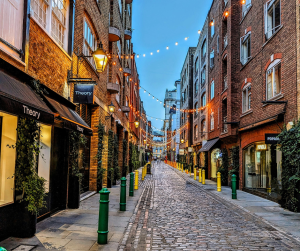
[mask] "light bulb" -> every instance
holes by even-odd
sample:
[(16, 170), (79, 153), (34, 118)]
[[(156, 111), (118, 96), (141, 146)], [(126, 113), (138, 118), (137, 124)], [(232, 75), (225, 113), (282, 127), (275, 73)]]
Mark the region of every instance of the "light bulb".
[(188, 39), (188, 37), (185, 37), (186, 42)]
[(169, 48), (167, 45), (166, 49), (168, 50)]
[(137, 54), (137, 58), (139, 58), (139, 54)]
[(201, 32), (201, 30), (198, 30), (198, 34), (202, 33)]
[(153, 55), (152, 51), (150, 54)]
[(175, 44), (177, 47), (178, 43), (178, 42), (176, 42)]
[(157, 53), (159, 53), (159, 50), (157, 50)]
[(147, 55), (143, 54), (143, 58), (144, 57)]

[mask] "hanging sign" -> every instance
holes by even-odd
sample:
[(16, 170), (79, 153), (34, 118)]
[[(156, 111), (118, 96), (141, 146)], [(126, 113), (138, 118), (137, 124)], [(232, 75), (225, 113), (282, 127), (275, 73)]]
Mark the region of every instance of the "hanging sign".
[(92, 84), (75, 84), (74, 87), (74, 92), (73, 101), (74, 103), (83, 104), (93, 104), (94, 98), (94, 85)]
[(260, 144), (256, 145), (256, 150), (258, 151), (262, 151), (267, 150), (267, 145), (265, 144)]
[(193, 152), (193, 148), (192, 147), (188, 147), (188, 152)]
[(265, 143), (268, 144), (277, 144), (279, 140), (279, 134), (265, 134)]
[(179, 155), (184, 155), (185, 152), (184, 149), (179, 149)]

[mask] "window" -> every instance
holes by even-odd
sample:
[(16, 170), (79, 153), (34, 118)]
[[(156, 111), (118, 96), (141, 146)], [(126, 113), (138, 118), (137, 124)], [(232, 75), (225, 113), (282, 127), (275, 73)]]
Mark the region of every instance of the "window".
[(204, 40), (201, 51), (202, 53), (202, 57), (205, 57), (207, 48), (206, 41), (207, 40)]
[(195, 139), (199, 138), (198, 137), (198, 125), (195, 125), (194, 127), (194, 131)]
[(122, 15), (122, 0), (118, 0), (119, 6), (120, 15)]
[(119, 39), (116, 43), (117, 43), (117, 51), (119, 59), (121, 59), (121, 55), (122, 53), (121, 48), (122, 50), (121, 45), (121, 43)]
[(203, 121), (202, 119), (201, 126), (201, 132), (203, 135), (206, 131), (206, 123), (205, 118)]
[(0, 112), (0, 141), (1, 139), (0, 146), (0, 157), (1, 155), (0, 162), (0, 206), (10, 203), (14, 203), (14, 177), (15, 169), (16, 149), (11, 146), (15, 146), (17, 138), (17, 132), (16, 134), (17, 127), (17, 123), (18, 119), (17, 116), (10, 115), (2, 112)]
[(251, 109), (251, 84), (249, 84), (243, 88), (242, 97), (242, 111), (243, 113)]
[(215, 32), (215, 27), (214, 29), (215, 25), (215, 21), (213, 19), (210, 24), (211, 26), (211, 37), (213, 37)]
[(211, 83), (210, 96), (211, 101), (214, 97), (214, 89), (215, 89), (214, 85), (214, 81)]
[(280, 60), (276, 60), (268, 67), (266, 75), (266, 80), (267, 98), (268, 100), (280, 94), (281, 92), (281, 65)]
[(202, 96), (202, 100), (201, 98), (202, 102), (202, 107), (206, 106), (206, 94), (205, 92)]
[(210, 67), (213, 68), (214, 66), (214, 50), (212, 50), (212, 52), (210, 54)]
[[(120, 96), (118, 92), (116, 95), (116, 100), (119, 104), (120, 102)], [(120, 85), (120, 81), (118, 77), (116, 79), (116, 84)]]
[(241, 50), (240, 55), (241, 53), (241, 59), (240, 59), (242, 64), (245, 65), (243, 64), (247, 63), (251, 56), (251, 33), (249, 33), (247, 34), (241, 38)]
[(195, 85), (195, 89), (194, 87), (195, 91), (195, 96), (197, 96), (198, 92), (198, 80), (196, 80)]
[[(93, 52), (96, 48), (96, 39), (94, 33), (91, 28), (91, 26), (87, 20), (88, 19), (85, 19), (84, 24), (84, 39), (83, 50), (83, 54), (87, 56), (91, 56)], [(92, 57), (86, 59), (95, 67), (95, 65)]]
[(51, 147), (51, 126), (40, 124), (40, 150), (38, 162), (38, 175), (46, 180), (45, 188), (47, 193), (49, 190), (50, 170)]
[(210, 125), (210, 129), (213, 130), (214, 130), (214, 113), (211, 113), (211, 116), (210, 123), (211, 121)]
[(68, 28), (67, 27), (67, 18), (68, 2), (65, 0), (31, 0), (31, 11), (33, 16), (38, 23), (49, 33), (50, 33), (53, 38), (60, 46), (66, 50), (67, 46), (68, 36), (66, 36)]
[(197, 56), (195, 63), (195, 75), (197, 75), (198, 74), (199, 62), (198, 58)]
[(280, 0), (269, 0), (265, 5), (265, 31), (266, 39), (268, 39), (280, 28), (281, 24), (281, 4)]
[(198, 112), (199, 107), (198, 106), (198, 102), (196, 102), (194, 107), (195, 111), (195, 117), (197, 117), (199, 110)]
[(201, 72), (201, 84), (204, 85), (205, 84), (206, 74), (206, 67), (203, 67), (202, 71)]
[(243, 17), (246, 15), (249, 9), (252, 5), (251, 4), (251, 0), (245, 0), (245, 2), (242, 6), (242, 11)]

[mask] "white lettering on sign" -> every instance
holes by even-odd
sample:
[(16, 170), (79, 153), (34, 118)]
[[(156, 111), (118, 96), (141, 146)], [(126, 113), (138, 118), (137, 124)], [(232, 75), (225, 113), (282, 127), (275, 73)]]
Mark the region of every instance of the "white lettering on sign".
[(90, 96), (94, 93), (91, 92), (87, 92), (75, 91), (76, 95)]
[(257, 145), (256, 148), (258, 150), (267, 150), (267, 145), (265, 144), (261, 144), (263, 145)]
[(27, 107), (28, 106), (23, 105), (24, 110), (24, 114), (26, 114), (37, 118), (38, 120), (40, 116), (40, 112), (38, 112)]
[(83, 130), (85, 130), (77, 125), (77, 130), (81, 132), (82, 134), (83, 132)]
[(267, 140), (272, 141), (279, 141), (279, 137), (267, 137)]

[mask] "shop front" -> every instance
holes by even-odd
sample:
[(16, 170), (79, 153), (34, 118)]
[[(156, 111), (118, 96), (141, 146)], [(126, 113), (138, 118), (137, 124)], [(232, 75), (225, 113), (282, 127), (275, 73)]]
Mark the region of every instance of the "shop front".
[(217, 173), (219, 169), (222, 165), (222, 154), (221, 149), (217, 148), (216, 148), (211, 151), (211, 159), (210, 163), (211, 169), (211, 179), (216, 180), (217, 176)]

